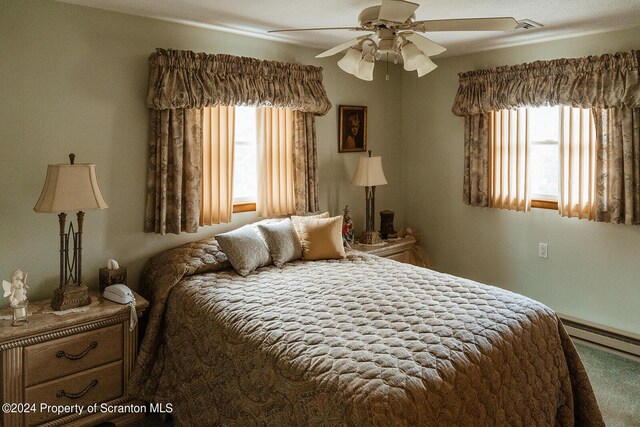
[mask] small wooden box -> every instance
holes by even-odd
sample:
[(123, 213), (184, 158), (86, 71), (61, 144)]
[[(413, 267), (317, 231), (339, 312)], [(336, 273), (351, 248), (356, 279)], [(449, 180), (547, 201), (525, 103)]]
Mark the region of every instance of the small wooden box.
[(100, 292), (103, 292), (106, 287), (115, 284), (127, 284), (127, 269), (123, 267), (117, 269), (99, 268), (99, 286)]

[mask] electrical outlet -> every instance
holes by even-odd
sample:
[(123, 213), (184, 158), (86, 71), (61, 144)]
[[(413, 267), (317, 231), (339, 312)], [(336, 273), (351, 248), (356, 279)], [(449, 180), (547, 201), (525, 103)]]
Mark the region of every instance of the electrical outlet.
[(539, 257), (544, 258), (548, 258), (548, 254), (547, 245), (546, 243), (539, 243), (538, 253)]

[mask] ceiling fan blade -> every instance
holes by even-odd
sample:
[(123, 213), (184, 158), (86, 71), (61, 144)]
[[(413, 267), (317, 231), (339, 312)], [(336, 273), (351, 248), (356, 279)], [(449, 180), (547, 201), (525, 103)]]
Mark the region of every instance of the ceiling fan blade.
[(378, 19), (391, 22), (403, 23), (412, 16), (412, 15), (419, 6), (419, 4), (400, 0), (383, 0), (380, 9)]
[(479, 18), (457, 19), (438, 20), (416, 21), (411, 25), (412, 29), (423, 32), (442, 31), (509, 31), (514, 29), (519, 24), (513, 17), (495, 17), (493, 18)]
[(290, 29), (284, 29), (270, 30), (266, 32), (269, 33), (290, 32), (303, 31), (307, 31), (330, 30), (340, 30), (363, 31), (370, 31), (360, 27), (323, 27), (321, 28), (312, 28)]
[(442, 46), (419, 34), (411, 33), (405, 37), (417, 46), (425, 55), (430, 56), (437, 55), (447, 50)]
[(320, 58), (332, 56), (358, 43), (362, 38), (367, 37), (363, 36), (357, 38), (347, 41), (336, 46), (317, 55), (316, 54), (316, 58)]

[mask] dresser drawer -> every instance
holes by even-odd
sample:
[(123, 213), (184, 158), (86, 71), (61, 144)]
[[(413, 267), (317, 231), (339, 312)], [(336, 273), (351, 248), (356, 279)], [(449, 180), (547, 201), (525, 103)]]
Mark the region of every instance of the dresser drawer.
[(79, 334), (25, 347), (24, 352), (24, 362), (25, 386), (30, 386), (78, 372), (118, 360), (123, 358), (123, 323), (114, 325), (86, 332)]
[(25, 402), (37, 404), (37, 412), (26, 414), (26, 424), (30, 426), (38, 424), (70, 414), (69, 413), (59, 414), (39, 411), (40, 404), (44, 403), (50, 405), (81, 405), (86, 408), (89, 404), (99, 403), (115, 399), (123, 395), (122, 383), (123, 361), (112, 362), (112, 363), (45, 383), (30, 387), (25, 389)]

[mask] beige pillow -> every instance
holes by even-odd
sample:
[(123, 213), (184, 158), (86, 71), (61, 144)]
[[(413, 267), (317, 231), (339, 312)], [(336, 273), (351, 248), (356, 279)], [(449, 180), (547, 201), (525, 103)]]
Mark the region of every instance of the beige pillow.
[(303, 259), (308, 260), (337, 259), (344, 258), (345, 254), (342, 238), (342, 216), (327, 218), (306, 218), (300, 222), (300, 227), (301, 231), (300, 238), (303, 250), (302, 255)]
[(272, 261), (267, 247), (259, 233), (258, 229), (252, 224), (250, 224), (229, 232), (216, 235), (215, 237), (222, 250), (237, 273), (243, 276), (247, 276), (251, 272), (259, 267), (269, 265)]
[(303, 232), (302, 228), (302, 224), (306, 221), (315, 218), (330, 218), (329, 212), (325, 212), (323, 213), (314, 215), (304, 216), (298, 216), (292, 215), (290, 218), (294, 228), (300, 239)]
[(257, 227), (261, 234), (267, 246), (273, 262), (277, 267), (282, 267), (283, 263), (302, 258), (302, 248), (297, 234), (294, 229), (290, 220), (287, 218), (281, 221), (268, 223), (258, 223)]

